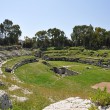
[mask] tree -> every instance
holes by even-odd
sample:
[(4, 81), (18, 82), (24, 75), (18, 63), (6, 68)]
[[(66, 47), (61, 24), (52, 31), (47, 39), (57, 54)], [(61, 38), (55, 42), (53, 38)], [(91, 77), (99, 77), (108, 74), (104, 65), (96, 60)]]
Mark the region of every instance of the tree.
[(1, 34), (0, 38), (3, 38), (4, 28), (4, 26), (1, 22), (0, 27), (0, 36)]
[(3, 41), (1, 44), (0, 42), (0, 44), (7, 45), (18, 44), (18, 40), (22, 33), (20, 29), (20, 26), (18, 25), (13, 25), (13, 22), (11, 20), (5, 19), (3, 23), (0, 24), (0, 34)]
[(32, 48), (33, 46), (33, 40), (27, 36), (23, 37), (25, 38), (23, 45), (24, 48)]
[[(75, 45), (75, 46), (79, 46), (80, 45), (80, 34), (81, 34), (81, 31), (80, 31), (80, 26), (76, 26), (73, 28), (73, 32), (71, 33), (71, 39), (72, 39)], [(78, 43), (79, 40), (79, 43)], [(78, 44), (79, 44), (79, 45)]]
[(0, 44), (3, 45), (3, 39), (4, 27), (2, 23), (0, 25)]
[(97, 42), (99, 48), (101, 48), (101, 47), (106, 45), (105, 36), (106, 38), (106, 30), (102, 28), (98, 27), (95, 28), (95, 33), (97, 40), (98, 44)]
[(5, 19), (3, 23), (4, 27), (4, 32), (5, 38), (9, 36), (9, 33), (11, 28), (13, 24), (13, 22), (11, 20)]
[(54, 28), (52, 29), (48, 29), (48, 32), (47, 30), (49, 37), (50, 37), (52, 46), (59, 47), (63, 46), (64, 44), (64, 40), (66, 37), (64, 31), (59, 30), (61, 29)]
[(18, 25), (13, 25), (10, 29), (9, 34), (9, 38), (10, 42), (9, 40), (10, 44), (18, 44), (18, 40), (22, 33), (20, 29), (20, 26)]
[(92, 25), (86, 26), (88, 25), (82, 25), (80, 26), (75, 26), (73, 29), (73, 33), (72, 31), (71, 37), (76, 47), (77, 46), (84, 46), (86, 48), (91, 48), (92, 41), (91, 43), (94, 31)]
[(42, 31), (38, 31), (35, 35), (37, 38), (37, 46), (41, 48), (47, 48), (49, 45), (49, 39), (47, 33), (47, 31), (43, 30)]
[(33, 48), (37, 48), (37, 37), (33, 37), (32, 39), (33, 43)]
[(110, 47), (110, 31), (106, 31), (105, 36), (105, 44), (109, 49)]

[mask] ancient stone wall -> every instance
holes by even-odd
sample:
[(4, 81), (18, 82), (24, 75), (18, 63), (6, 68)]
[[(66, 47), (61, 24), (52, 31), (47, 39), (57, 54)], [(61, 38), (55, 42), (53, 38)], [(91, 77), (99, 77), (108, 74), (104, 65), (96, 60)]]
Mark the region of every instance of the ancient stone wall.
[[(98, 66), (105, 68), (110, 68), (110, 60), (106, 61), (105, 63), (104, 60), (100, 59), (85, 59), (77, 58), (73, 58), (59, 57), (49, 57), (47, 58), (46, 56), (46, 59), (43, 60), (56, 61), (66, 61), (75, 62), (87, 64)], [(44, 57), (44, 58), (45, 58), (45, 57)]]
[(37, 62), (39, 61), (35, 58), (29, 58), (31, 59), (26, 59), (22, 61), (15, 64), (12, 68), (7, 68), (6, 66), (5, 71), (8, 72), (12, 72), (16, 69), (21, 66), (29, 63)]

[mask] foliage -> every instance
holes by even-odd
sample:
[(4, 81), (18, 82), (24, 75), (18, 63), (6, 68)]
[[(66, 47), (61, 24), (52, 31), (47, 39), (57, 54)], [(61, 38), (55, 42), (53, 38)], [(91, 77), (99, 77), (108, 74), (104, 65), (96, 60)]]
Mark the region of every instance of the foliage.
[(67, 38), (65, 35), (64, 31), (59, 30), (61, 29), (55, 28), (49, 28), (51, 29), (46, 30), (48, 31), (44, 30), (36, 32), (35, 36), (36, 36), (37, 40), (36, 44), (37, 42), (37, 47), (40, 48), (45, 48), (53, 46), (56, 48), (58, 48), (62, 47), (63, 48), (65, 46), (72, 46), (72, 41), (68, 39)]
[(0, 24), (0, 45), (11, 45), (18, 44), (18, 40), (22, 33), (20, 29), (20, 26), (18, 25), (13, 25), (13, 22), (11, 20), (5, 19), (3, 23)]
[(79, 26), (75, 26), (73, 29), (73, 31), (71, 35), (72, 41), (73, 39), (74, 46), (82, 46), (88, 49), (99, 49), (104, 47), (105, 46), (109, 48), (110, 48), (110, 31), (106, 31), (105, 29), (98, 27), (94, 28), (96, 29), (94, 30), (92, 25), (86, 26), (88, 25), (77, 25)]
[[(81, 46), (87, 49), (95, 49), (93, 50), (102, 49), (106, 49), (110, 48), (110, 31), (107, 31), (106, 29), (99, 27), (93, 27), (90, 23), (89, 27), (88, 25), (80, 25), (74, 26), (73, 31), (71, 34), (71, 39), (68, 39), (69, 35), (68, 38), (65, 34), (65, 32), (57, 28), (50, 28), (47, 30), (41, 30), (36, 32), (34, 37), (30, 38), (26, 36), (23, 45), (23, 47), (28, 48), (43, 48), (44, 50), (49, 47), (61, 48), (66, 47), (70, 47), (74, 46), (76, 47)], [(22, 33), (20, 29), (20, 26), (16, 24), (15, 26), (12, 21), (8, 19), (5, 19), (3, 23), (0, 24), (0, 45), (13, 45), (18, 44), (19, 37), (20, 37)]]
[(47, 32), (43, 30), (42, 31), (38, 31), (35, 35), (37, 38), (37, 47), (42, 48), (50, 47), (49, 46), (49, 39), (47, 35)]
[(96, 105), (101, 106), (106, 106), (110, 104), (110, 95), (107, 91), (106, 87), (105, 86), (104, 90), (102, 90), (98, 88), (98, 89), (95, 93), (91, 99)]
[(23, 44), (23, 47), (26, 48), (32, 48), (33, 46), (33, 40), (27, 36), (26, 35), (25, 40)]
[(87, 110), (98, 110), (98, 107), (92, 104), (90, 108)]

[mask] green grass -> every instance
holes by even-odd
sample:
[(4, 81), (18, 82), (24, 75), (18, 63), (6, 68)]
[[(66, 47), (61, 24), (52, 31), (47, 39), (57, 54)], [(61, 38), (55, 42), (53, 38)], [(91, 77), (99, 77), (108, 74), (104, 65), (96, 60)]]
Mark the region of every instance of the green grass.
[(49, 70), (49, 68), (41, 63), (42, 62), (36, 62), (38, 63), (33, 63), (27, 64), (21, 67), (15, 71), (16, 74), (19, 78), (27, 83), (30, 83), (48, 86), (49, 85), (57, 79), (57, 78), (51, 70)]
[[(91, 65), (84, 64), (72, 62), (57, 61), (52, 62), (54, 61), (50, 61), (48, 62), (54, 66), (59, 66), (57, 67), (61, 66), (59, 67), (63, 66), (67, 66), (65, 65), (69, 66), (68, 68), (72, 70), (76, 71), (80, 73), (76, 78), (76, 76), (74, 77), (66, 77), (72, 80), (76, 80), (74, 81), (81, 83), (83, 87), (84, 86), (88, 86), (86, 85), (91, 86), (93, 84), (103, 81), (110, 81), (109, 76), (110, 78), (110, 70), (109, 70), (102, 68)], [(87, 69), (88, 66), (90, 69)]]
[[(69, 48), (60, 50), (56, 50), (53, 48), (48, 48), (47, 51), (44, 52), (44, 54), (52, 57), (61, 57), (59, 56), (65, 57), (69, 57), (73, 58), (77, 57), (82, 58), (90, 58), (95, 59), (93, 58), (97, 59), (95, 58), (99, 59), (103, 58), (104, 59), (109, 59), (110, 57), (110, 50), (89, 50), (79, 47), (71, 47)], [(106, 53), (107, 53), (107, 56), (105, 57), (102, 56)]]
[[(11, 91), (13, 92), (8, 91), (7, 92), (12, 95), (14, 94), (20, 96), (24, 96), (30, 98), (27, 101), (22, 103), (14, 101), (13, 103), (14, 105), (14, 110), (42, 110), (43, 108), (51, 103), (53, 103), (48, 99), (52, 98), (55, 102), (69, 97), (75, 96), (79, 96), (83, 98), (89, 98), (90, 94), (95, 91), (90, 87), (93, 85), (100, 82), (106, 82), (110, 81), (110, 70), (108, 70), (98, 67), (90, 65), (77, 63), (72, 62), (56, 61), (49, 61), (50, 64), (54, 66), (60, 67), (64, 66), (68, 66), (69, 69), (79, 72), (80, 74), (76, 76), (72, 76), (62, 77), (57, 75), (53, 72), (52, 72), (48, 66), (44, 65), (43, 65), (41, 61), (37, 62), (24, 65), (15, 70), (15, 74), (20, 80), (24, 82), (25, 83), (19, 83), (15, 81), (11, 80), (13, 74), (10, 74), (5, 72), (5, 74), (7, 77), (6, 79), (2, 79), (7, 82), (9, 87), (12, 83), (13, 84), (17, 85), (23, 88), (27, 88), (34, 93), (29, 95), (24, 95), (21, 90)], [(3, 66), (9, 65), (11, 66), (17, 62), (28, 57), (22, 57), (14, 58), (8, 62), (4, 65)], [(87, 67), (90, 67), (90, 69), (87, 69)], [(5, 89), (7, 90), (7, 88), (3, 88)]]

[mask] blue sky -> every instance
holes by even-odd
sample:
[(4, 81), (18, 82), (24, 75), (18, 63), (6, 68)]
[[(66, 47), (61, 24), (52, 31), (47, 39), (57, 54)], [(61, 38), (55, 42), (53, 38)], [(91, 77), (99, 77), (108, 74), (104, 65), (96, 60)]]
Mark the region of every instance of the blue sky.
[(87, 25), (91, 24), (95, 27), (100, 27), (110, 30), (110, 0), (1, 0), (0, 3), (0, 23), (2, 22), (6, 19), (12, 20), (14, 24), (19, 24), (21, 28), (22, 32), (21, 40), (22, 39), (26, 36), (33, 37), (37, 31), (43, 30), (47, 30), (47, 29), (56, 27), (64, 31), (68, 38), (69, 37), (70, 39), (70, 35), (72, 32), (72, 28), (76, 25)]

